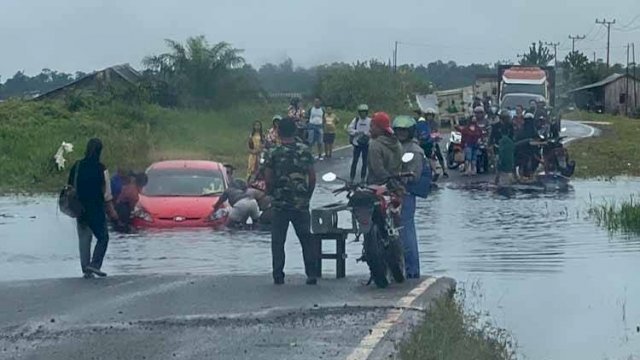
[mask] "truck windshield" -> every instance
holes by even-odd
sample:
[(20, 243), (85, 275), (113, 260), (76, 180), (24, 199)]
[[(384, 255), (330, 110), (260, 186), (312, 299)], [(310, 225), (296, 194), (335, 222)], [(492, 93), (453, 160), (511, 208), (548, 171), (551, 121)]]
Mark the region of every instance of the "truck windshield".
[(502, 93), (503, 95), (516, 93), (529, 94), (542, 95), (540, 96), (546, 97), (545, 84), (510, 84), (504, 83)]

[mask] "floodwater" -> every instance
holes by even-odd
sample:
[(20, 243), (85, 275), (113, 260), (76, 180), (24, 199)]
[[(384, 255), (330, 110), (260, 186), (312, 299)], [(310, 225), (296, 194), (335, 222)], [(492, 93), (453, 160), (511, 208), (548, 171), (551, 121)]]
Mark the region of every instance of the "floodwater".
[[(640, 237), (608, 234), (585, 217), (590, 201), (626, 197), (637, 190), (640, 181), (621, 180), (614, 182), (574, 182), (572, 191), (561, 194), (522, 194), (509, 198), (486, 191), (475, 191), (447, 188), (434, 193), (428, 200), (420, 201), (417, 216), (423, 273), (452, 276), (466, 292), (473, 308), (488, 311), (494, 323), (511, 331), (517, 340), (520, 357), (531, 359), (617, 359), (640, 358), (640, 334), (635, 330), (640, 324)], [(104, 270), (113, 275), (161, 273), (236, 274), (270, 273), (269, 235), (243, 232), (186, 231), (182, 230), (112, 236)], [(55, 199), (48, 197), (0, 197), (0, 280), (11, 280), (56, 277), (80, 276), (74, 223), (56, 210)], [(300, 247), (293, 236), (287, 244), (287, 273), (303, 273)], [(360, 252), (360, 243), (349, 243), (347, 274), (366, 278), (367, 265), (354, 262)], [(314, 200), (315, 206), (337, 200), (325, 189), (320, 187)], [(332, 266), (325, 262), (325, 276), (331, 276)]]

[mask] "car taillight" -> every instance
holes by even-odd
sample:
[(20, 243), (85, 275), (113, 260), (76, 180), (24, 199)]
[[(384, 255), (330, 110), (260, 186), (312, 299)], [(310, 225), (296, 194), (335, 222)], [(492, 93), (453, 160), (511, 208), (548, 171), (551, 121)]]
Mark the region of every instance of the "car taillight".
[(150, 214), (142, 207), (138, 205), (136, 205), (133, 211), (133, 217), (139, 218), (145, 221), (149, 222), (153, 222), (153, 220)]

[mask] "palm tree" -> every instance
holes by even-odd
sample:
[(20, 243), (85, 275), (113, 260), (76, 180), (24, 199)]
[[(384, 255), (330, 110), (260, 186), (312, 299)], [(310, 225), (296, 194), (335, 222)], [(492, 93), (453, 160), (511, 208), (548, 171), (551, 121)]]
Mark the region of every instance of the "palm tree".
[(536, 42), (532, 43), (529, 49), (529, 52), (523, 55), (520, 61), (520, 65), (546, 66), (554, 57), (551, 53), (549, 48), (543, 45), (542, 41), (540, 41), (536, 46)]
[(244, 67), (245, 61), (241, 54), (242, 50), (234, 48), (226, 42), (220, 42), (211, 46), (203, 36), (189, 37), (184, 44), (170, 39), (165, 40), (170, 52), (144, 58), (143, 64), (146, 68), (177, 89), (189, 98), (188, 102), (204, 103), (214, 100), (219, 89), (219, 85), (234, 71)]

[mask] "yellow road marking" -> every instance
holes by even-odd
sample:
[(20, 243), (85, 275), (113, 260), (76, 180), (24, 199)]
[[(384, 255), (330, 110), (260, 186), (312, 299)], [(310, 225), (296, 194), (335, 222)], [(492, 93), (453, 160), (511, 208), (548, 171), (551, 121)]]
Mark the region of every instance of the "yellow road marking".
[(359, 344), (347, 358), (347, 360), (366, 360), (371, 354), (376, 345), (380, 342), (392, 327), (396, 325), (399, 319), (405, 310), (411, 306), (415, 299), (428, 290), (428, 288), (436, 282), (436, 278), (432, 277), (423, 281), (397, 302), (394, 309), (389, 310), (386, 317), (377, 323), (367, 336), (363, 338)]

